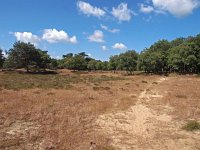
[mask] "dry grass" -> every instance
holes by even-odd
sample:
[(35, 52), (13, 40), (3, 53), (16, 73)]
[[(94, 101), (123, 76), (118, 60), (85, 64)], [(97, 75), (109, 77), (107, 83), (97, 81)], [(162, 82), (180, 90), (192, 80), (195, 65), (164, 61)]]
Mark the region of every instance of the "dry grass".
[[(0, 73), (0, 149), (7, 149), (11, 150), (20, 149), (44, 149), (69, 150), (73, 149), (78, 150), (87, 150), (91, 148), (91, 142), (96, 142), (96, 149), (107, 150), (114, 150), (112, 143), (112, 137), (106, 135), (102, 132), (97, 132), (97, 127), (95, 124), (96, 118), (100, 115), (116, 111), (124, 111), (135, 105), (138, 101), (140, 93), (152, 82), (154, 87), (147, 92), (151, 92), (156, 89), (165, 96), (159, 101), (152, 101), (148, 105), (156, 109), (160, 107), (160, 112), (163, 110), (161, 106), (169, 105), (175, 109), (170, 113), (175, 119), (183, 121), (191, 119), (196, 119), (200, 118), (200, 104), (199, 100), (200, 96), (200, 80), (196, 77), (170, 77), (171, 80), (162, 84), (157, 83), (158, 76), (148, 76), (138, 75), (125, 77), (118, 74), (113, 74), (105, 72), (101, 73), (72, 73), (68, 71), (59, 70), (57, 75), (39, 75), (8, 73)], [(146, 144), (139, 142), (140, 145)], [(144, 85), (143, 81), (146, 81)]]
[(99, 76), (90, 75), (86, 76), (81, 76), (81, 75), (77, 73), (73, 74), (67, 74), (63, 75), (57, 74), (51, 75), (31, 74), (13, 72), (9, 72), (1, 75), (0, 82), (0, 88), (16, 90), (23, 89), (37, 88), (48, 89), (69, 89), (73, 84), (82, 83), (80, 82), (89, 83), (99, 83), (107, 81), (125, 80), (124, 79), (126, 78), (122, 77), (119, 77), (103, 75)]
[(170, 77), (170, 82), (166, 82), (166, 84), (161, 86), (160, 89), (162, 91), (166, 91), (165, 96), (162, 100), (166, 104), (173, 107), (174, 109), (174, 111), (172, 113), (176, 119), (182, 120), (187, 119), (199, 119), (200, 117), (200, 100), (199, 102), (200, 94), (200, 81), (198, 77), (190, 76), (179, 76), (177, 77)]
[[(0, 86), (2, 89), (0, 93), (0, 149), (37, 149), (41, 148), (46, 149), (74, 149), (78, 150), (89, 149), (91, 141), (95, 141), (99, 147), (109, 146), (109, 138), (101, 134), (95, 132), (95, 127), (93, 123), (98, 115), (108, 112), (114, 109), (121, 109), (129, 106), (126, 101), (119, 105), (113, 105), (120, 97), (124, 97), (127, 95), (128, 91), (121, 92), (120, 87), (124, 87), (124, 82), (130, 78), (128, 78), (117, 75), (108, 73), (86, 74), (76, 74), (68, 72), (62, 72), (56, 75), (39, 75), (10, 73), (0, 73)], [(130, 81), (130, 85), (126, 85), (126, 88), (135, 88), (137, 94), (139, 92), (138, 88), (136, 90), (135, 81), (138, 83), (142, 81), (137, 79), (132, 80), (134, 81)], [(8, 133), (15, 133), (12, 135)], [(16, 122), (20, 122), (17, 125)], [(28, 123), (28, 125), (22, 125)]]

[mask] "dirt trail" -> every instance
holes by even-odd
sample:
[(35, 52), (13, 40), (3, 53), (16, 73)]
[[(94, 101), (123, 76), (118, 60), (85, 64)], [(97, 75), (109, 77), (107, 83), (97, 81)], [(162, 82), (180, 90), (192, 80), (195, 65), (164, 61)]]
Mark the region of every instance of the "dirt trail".
[[(104, 133), (112, 139), (112, 145), (115, 149), (119, 150), (148, 149), (172, 149), (176, 150), (181, 149), (191, 149), (191, 146), (186, 146), (184, 140), (181, 139), (176, 143), (173, 139), (169, 138), (169, 131), (173, 131), (175, 133), (177, 129), (171, 125), (172, 120), (171, 116), (167, 115), (166, 110), (169, 111), (172, 109), (167, 106), (163, 106), (163, 110), (162, 114), (158, 114), (158, 112), (150, 107), (148, 107), (148, 102), (152, 100), (158, 99), (164, 97), (156, 91), (156, 86), (157, 85), (168, 80), (167, 78), (163, 77), (157, 81), (155, 86), (154, 84), (155, 82), (148, 85), (145, 90), (140, 93), (136, 105), (130, 107), (128, 110), (124, 111), (113, 112), (108, 114), (100, 115), (96, 121), (98, 129), (97, 130)], [(153, 92), (150, 90), (154, 86)]]

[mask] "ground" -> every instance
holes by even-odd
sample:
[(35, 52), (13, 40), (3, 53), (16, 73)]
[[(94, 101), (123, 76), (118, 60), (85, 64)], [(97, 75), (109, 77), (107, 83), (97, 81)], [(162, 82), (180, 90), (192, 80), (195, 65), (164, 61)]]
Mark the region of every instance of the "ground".
[(193, 120), (200, 121), (200, 78), (196, 75), (172, 75), (168, 76), (150, 75), (141, 75), (125, 76), (121, 74), (103, 73), (72, 73), (68, 71), (61, 71), (56, 75), (34, 75), (22, 73), (10, 73), (0, 72), (0, 149), (17, 150), (89, 150), (172, 150), (200, 150), (200, 131), (187, 131), (182, 128), (188, 121)]

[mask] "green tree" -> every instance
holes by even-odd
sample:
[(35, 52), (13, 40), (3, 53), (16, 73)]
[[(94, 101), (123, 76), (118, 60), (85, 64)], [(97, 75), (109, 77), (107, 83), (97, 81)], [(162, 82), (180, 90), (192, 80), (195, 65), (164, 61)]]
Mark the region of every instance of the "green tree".
[(38, 60), (37, 58), (36, 62), (38, 69), (44, 69), (48, 68), (49, 64), (51, 63), (51, 59), (47, 52), (48, 51), (43, 51), (39, 49), (36, 50), (39, 52)]
[(138, 55), (136, 52), (137, 51), (131, 50), (129, 51), (128, 51), (119, 55), (118, 62), (118, 69), (122, 70), (126, 70), (128, 74), (129, 73), (132, 74), (134, 70), (135, 71), (137, 69), (137, 65)]
[(97, 70), (96, 66), (97, 62), (94, 58), (93, 60), (89, 61), (87, 65), (88, 70)]
[(50, 61), (49, 65), (48, 63), (48, 68), (51, 69), (55, 70), (56, 69), (58, 68), (58, 60), (53, 58), (51, 58)]
[(65, 66), (67, 69), (78, 70), (86, 70), (87, 68), (87, 63), (85, 59), (86, 55), (83, 55), (83, 53), (78, 53), (80, 54), (76, 54), (71, 58), (69, 58), (65, 60)]
[(168, 56), (169, 50), (171, 47), (171, 43), (166, 40), (161, 40), (155, 43), (149, 48), (147, 48), (143, 51), (141, 53), (139, 57), (138, 67), (146, 72), (152, 72), (156, 73), (168, 71), (169, 70), (168, 61)]
[(73, 53), (69, 53), (65, 55), (63, 55), (63, 59), (68, 58), (72, 58), (73, 57)]
[(13, 48), (11, 48), (8, 52), (8, 56), (5, 67), (18, 68), (25, 68), (27, 71), (28, 72), (33, 69), (44, 69), (47, 67), (47, 63), (48, 63), (50, 58), (47, 53), (46, 51), (43, 51), (39, 49), (36, 49), (34, 45), (33, 44), (21, 42), (20, 41), (15, 43), (14, 42)]
[(107, 61), (103, 61), (102, 64), (102, 70), (109, 70), (108, 66), (109, 64), (109, 62)]
[(109, 59), (109, 65), (108, 66), (109, 70), (113, 70), (115, 74), (116, 69), (117, 71), (119, 57), (118, 55), (113, 55), (115, 56), (111, 56)]
[(103, 64), (102, 61), (98, 60), (96, 64), (96, 66), (97, 70), (101, 70), (102, 72), (103, 68)]
[(145, 50), (141, 52), (140, 57), (139, 55), (138, 66), (139, 70), (141, 70), (149, 73), (153, 71), (155, 67), (155, 61), (153, 56), (151, 52), (148, 51), (148, 49), (145, 49)]

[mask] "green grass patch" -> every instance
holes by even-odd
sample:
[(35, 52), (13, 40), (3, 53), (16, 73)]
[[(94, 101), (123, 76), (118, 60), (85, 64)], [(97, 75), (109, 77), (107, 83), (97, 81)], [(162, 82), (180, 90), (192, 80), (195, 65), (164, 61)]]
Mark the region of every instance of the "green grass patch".
[(182, 128), (188, 131), (200, 130), (200, 123), (194, 120), (192, 121), (190, 121)]

